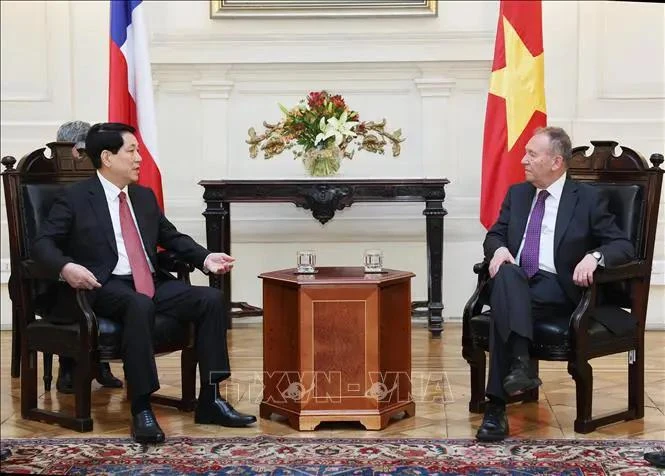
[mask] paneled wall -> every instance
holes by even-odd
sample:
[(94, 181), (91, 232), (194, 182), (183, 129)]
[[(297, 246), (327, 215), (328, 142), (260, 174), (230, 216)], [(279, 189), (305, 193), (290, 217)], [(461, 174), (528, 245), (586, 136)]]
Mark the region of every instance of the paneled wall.
[[(158, 122), (159, 158), (163, 174), (167, 214), (179, 228), (204, 243), (204, 230), (201, 179), (230, 178), (304, 178), (303, 166), (288, 154), (266, 161), (247, 157), (247, 128), (281, 117), (277, 104), (293, 105), (310, 90), (325, 89), (341, 93), (364, 118), (386, 118), (390, 127), (401, 127), (406, 138), (400, 158), (359, 154), (342, 165), (341, 177), (446, 177), (452, 181), (447, 190), (444, 248), (444, 317), (457, 320), (474, 285), (471, 264), (480, 259), (484, 230), (478, 220), (482, 131), (499, 2), (440, 2), (438, 17), (421, 19), (310, 19), (210, 20), (207, 2), (150, 2), (145, 3), (151, 36), (151, 56)], [(548, 122), (568, 128), (576, 145), (595, 139), (616, 139), (647, 155), (665, 150), (665, 97), (664, 64), (665, 6), (656, 4), (613, 2), (544, 2), (543, 10)], [(53, 139), (59, 123), (75, 118), (96, 122), (106, 118), (108, 61), (107, 2), (2, 2), (2, 155), (20, 156)], [(383, 248), (387, 266), (415, 271), (414, 299), (426, 298), (425, 230), (421, 204), (355, 204), (323, 227), (306, 212), (289, 204), (233, 205), (233, 253), (238, 260), (233, 279), (233, 299), (261, 304), (261, 289), (257, 273), (293, 265), (297, 249), (315, 248), (320, 265), (360, 264), (364, 248)], [(648, 323), (652, 328), (665, 328), (665, 206), (661, 208)], [(2, 326), (11, 322), (6, 290), (8, 255), (3, 201), (2, 208)]]

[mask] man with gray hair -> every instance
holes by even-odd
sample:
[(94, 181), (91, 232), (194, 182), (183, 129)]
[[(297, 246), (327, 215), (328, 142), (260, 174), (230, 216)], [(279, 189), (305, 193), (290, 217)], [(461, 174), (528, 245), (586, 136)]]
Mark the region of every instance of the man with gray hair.
[[(536, 388), (542, 383), (530, 367), (530, 353), (533, 336), (533, 321), (540, 318), (570, 314), (580, 300), (584, 288), (592, 284), (594, 272), (598, 266), (616, 266), (629, 261), (635, 255), (633, 246), (616, 225), (614, 215), (608, 211), (608, 200), (593, 186), (568, 179), (567, 172), (572, 155), (571, 139), (562, 128), (547, 127), (537, 130), (526, 145), (522, 160), (526, 181), (511, 186), (506, 194), (496, 223), (489, 229), (484, 242), (485, 261), (489, 263), (491, 317), (490, 340), (490, 367), (486, 394), (489, 400), (477, 437), (480, 441), (493, 441), (505, 439), (509, 433), (506, 405), (507, 398)], [(611, 329), (616, 325), (611, 318), (599, 317), (602, 324)]]
[(74, 157), (79, 158), (80, 156), (79, 149), (85, 149), (85, 138), (91, 126), (88, 122), (75, 120), (77, 121), (69, 121), (61, 125), (58, 130), (56, 136), (56, 141), (61, 142), (73, 142), (74, 144), (72, 151)]
[[(91, 125), (87, 122), (75, 120), (67, 122), (61, 125), (57, 131), (56, 138), (57, 142), (73, 142), (72, 154), (76, 159), (80, 158), (80, 154), (79, 149), (85, 149), (85, 140)], [(56, 383), (57, 390), (62, 393), (69, 394), (74, 393), (73, 382), (73, 378), (75, 362), (72, 358), (60, 356), (58, 376)], [(124, 385), (121, 381), (112, 374), (109, 363), (100, 362), (96, 374), (96, 379), (102, 386), (112, 388), (120, 388)]]

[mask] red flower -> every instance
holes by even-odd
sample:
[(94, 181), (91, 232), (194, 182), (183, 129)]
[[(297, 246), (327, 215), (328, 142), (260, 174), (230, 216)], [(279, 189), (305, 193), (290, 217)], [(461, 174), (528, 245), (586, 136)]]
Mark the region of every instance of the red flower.
[(335, 107), (337, 108), (344, 109), (346, 106), (344, 99), (339, 95), (335, 95), (330, 98), (330, 100)]
[(326, 96), (326, 92), (320, 91), (322, 92), (310, 92), (307, 99), (310, 108), (317, 108), (323, 106)]

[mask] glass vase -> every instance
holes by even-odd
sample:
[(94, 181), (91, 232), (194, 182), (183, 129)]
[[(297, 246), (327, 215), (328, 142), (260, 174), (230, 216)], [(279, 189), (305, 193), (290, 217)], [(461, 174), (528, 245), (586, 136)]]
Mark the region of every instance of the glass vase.
[(310, 149), (304, 152), (303, 157), (303, 163), (310, 176), (317, 177), (322, 177), (334, 175), (337, 173), (341, 165), (342, 153), (341, 149), (335, 145), (320, 149), (318, 148)]

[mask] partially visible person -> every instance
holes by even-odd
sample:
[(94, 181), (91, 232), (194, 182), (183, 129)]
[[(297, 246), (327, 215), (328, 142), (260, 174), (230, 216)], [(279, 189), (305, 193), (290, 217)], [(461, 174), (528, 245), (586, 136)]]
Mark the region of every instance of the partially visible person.
[[(495, 441), (505, 439), (509, 433), (506, 405), (507, 398), (536, 388), (542, 383), (530, 369), (530, 351), (533, 335), (533, 322), (537, 319), (570, 314), (579, 302), (584, 288), (592, 284), (594, 272), (598, 266), (612, 267), (628, 262), (634, 256), (634, 247), (615, 223), (615, 216), (608, 211), (608, 201), (593, 186), (570, 180), (567, 175), (568, 165), (572, 155), (571, 141), (567, 133), (557, 126), (537, 129), (526, 145), (523, 159), (526, 181), (510, 187), (503, 202), (498, 219), (488, 232), (483, 245), (485, 260), (489, 262), (491, 318), (490, 339), (490, 367), (486, 392), (489, 401), (477, 437), (480, 441)], [(598, 316), (599, 320), (611, 330), (616, 324), (613, 316)]]
[[(55, 137), (58, 142), (73, 142), (72, 154), (77, 160), (81, 156), (79, 150), (85, 148), (85, 138), (91, 126), (86, 122), (77, 120), (63, 123), (59, 128)], [(75, 362), (73, 358), (59, 356), (59, 368), (56, 386), (57, 391), (66, 394), (74, 394), (73, 377), (75, 369)], [(95, 378), (103, 387), (114, 388), (122, 388), (123, 384), (121, 380), (117, 378), (112, 374), (109, 363), (104, 362), (100, 362), (96, 369)]]

